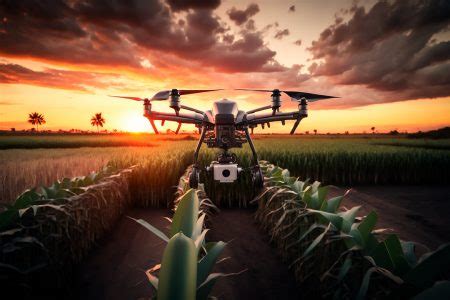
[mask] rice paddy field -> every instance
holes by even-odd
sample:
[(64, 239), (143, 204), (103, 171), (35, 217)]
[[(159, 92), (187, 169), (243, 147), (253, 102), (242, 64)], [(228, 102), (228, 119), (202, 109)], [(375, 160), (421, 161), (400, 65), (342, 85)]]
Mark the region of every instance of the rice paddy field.
[[(185, 174), (191, 162), (198, 135), (118, 135), (73, 135), (0, 136), (0, 205), (0, 242), (3, 251), (0, 257), (0, 279), (12, 286), (26, 286), (21, 295), (25, 298), (49, 295), (73, 299), (141, 299), (156, 296), (160, 299), (176, 299), (172, 288), (164, 286), (167, 279), (186, 287), (187, 294), (178, 299), (206, 299), (208, 295), (224, 299), (297, 299), (314, 296), (314, 289), (324, 291), (319, 298), (350, 299), (382, 299), (402, 294), (413, 297), (429, 290), (447, 288), (435, 283), (448, 279), (450, 267), (449, 229), (450, 197), (450, 140), (411, 139), (378, 135), (297, 135), (255, 135), (254, 140), (265, 174), (266, 182), (263, 190), (252, 190), (248, 170), (244, 170), (239, 182), (221, 186), (202, 174), (203, 188), (194, 193), (187, 186)], [(251, 156), (246, 144), (243, 149), (234, 149), (243, 168), (249, 167)], [(199, 156), (204, 167), (215, 158), (216, 152), (203, 145)], [(427, 257), (441, 257), (431, 262), (442, 267), (426, 269), (420, 256), (428, 252)], [(204, 271), (202, 282), (188, 282), (188, 273), (198, 269)], [(425, 284), (414, 276), (423, 269), (431, 273)], [(168, 267), (174, 259), (185, 266), (171, 274)], [(197, 247), (196, 254), (188, 257), (191, 247)], [(418, 246), (414, 247), (405, 240), (415, 239)], [(397, 255), (388, 259), (385, 255), (395, 250)], [(54, 282), (41, 278), (58, 278)], [(164, 218), (172, 219), (170, 224)]]

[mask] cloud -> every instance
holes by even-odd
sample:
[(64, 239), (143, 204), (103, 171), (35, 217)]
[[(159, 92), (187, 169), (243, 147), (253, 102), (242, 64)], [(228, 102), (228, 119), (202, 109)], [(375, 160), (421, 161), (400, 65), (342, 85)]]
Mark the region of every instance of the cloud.
[[(17, 105), (18, 103), (11, 102), (7, 101), (0, 101), (0, 106), (4, 106)], [(0, 81), (1, 83), (1, 78)]]
[(278, 30), (275, 35), (274, 38), (280, 40), (284, 37), (289, 35), (290, 33), (289, 29), (285, 29), (283, 30)]
[[(141, 61), (148, 61), (156, 68), (178, 68), (178, 66), (162, 61), (161, 56), (173, 55), (182, 59), (180, 63), (188, 65), (194, 60), (201, 66), (223, 72), (262, 72), (281, 68), (274, 58), (276, 53), (264, 43), (262, 34), (258, 32), (253, 21), (248, 19), (259, 11), (258, 4), (250, 4), (243, 12), (235, 9), (230, 12), (236, 22), (247, 22), (248, 26), (238, 33), (233, 33), (226, 22), (214, 13), (213, 9), (219, 5), (221, 1), (174, 1), (162, 2), (162, 0), (135, 1), (115, 0), (73, 2), (69, 0), (54, 0), (50, 6), (47, 2), (18, 2), (4, 1), (0, 3), (0, 14), (9, 20), (0, 25), (3, 32), (0, 36), (0, 54), (17, 57), (32, 57), (47, 60), (80, 65), (84, 64), (109, 67), (124, 66), (144, 73), (148, 71)], [(244, 42), (248, 48), (253, 42), (253, 52), (246, 51), (243, 47)], [(172, 12), (184, 10), (182, 14)]]
[(245, 10), (240, 10), (233, 7), (231, 9), (227, 11), (227, 13), (230, 19), (235, 22), (235, 24), (239, 26), (243, 24), (248, 21), (251, 17), (257, 14), (260, 10), (259, 6), (257, 4), (253, 3), (249, 4)]
[[(106, 88), (112, 86), (111, 79), (116, 79), (120, 77), (119, 75), (94, 73), (90, 72), (68, 71), (52, 69), (47, 69), (43, 71), (35, 71), (17, 64), (5, 63), (6, 64), (0, 63), (0, 84), (15, 84), (17, 83), (35, 85), (39, 86), (57, 88), (72, 90), (87, 91), (92, 88)], [(1, 102), (0, 105), (13, 105), (12, 103), (6, 102)]]
[(192, 9), (215, 9), (221, 4), (221, 0), (167, 0), (167, 2), (170, 6), (172, 10), (176, 11)]
[[(391, 101), (411, 99), (443, 97), (450, 95), (450, 44), (449, 38), (450, 3), (446, 1), (398, 1), (393, 2), (383, 1), (377, 2), (367, 13), (364, 7), (354, 6), (350, 9), (350, 19), (345, 23), (339, 17), (334, 24), (325, 29), (317, 40), (313, 42), (309, 49), (317, 61), (308, 69), (316, 76), (327, 76), (337, 83), (343, 85), (362, 85), (384, 93), (382, 101)], [(447, 39), (435, 39), (436, 35), (443, 34)]]
[(298, 46), (301, 46), (302, 45), (302, 41), (303, 40), (299, 39), (295, 41), (294, 40), (294, 44)]
[(293, 6), (290, 6), (288, 11), (291, 12), (295, 12), (296, 10), (296, 9), (295, 5), (291, 5)]

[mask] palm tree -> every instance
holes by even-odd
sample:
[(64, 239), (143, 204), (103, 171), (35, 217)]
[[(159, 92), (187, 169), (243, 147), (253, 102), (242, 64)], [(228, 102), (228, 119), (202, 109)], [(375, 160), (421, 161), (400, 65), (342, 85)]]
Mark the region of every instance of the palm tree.
[(371, 127), (372, 132), (374, 135), (375, 131), (375, 127)]
[(91, 125), (97, 127), (97, 131), (99, 132), (99, 126), (102, 127), (106, 121), (102, 116), (102, 113), (96, 113), (91, 119)]
[(28, 122), (36, 126), (36, 131), (38, 131), (38, 126), (46, 123), (44, 115), (40, 114), (36, 112), (32, 112), (34, 113), (30, 113), (28, 117)]

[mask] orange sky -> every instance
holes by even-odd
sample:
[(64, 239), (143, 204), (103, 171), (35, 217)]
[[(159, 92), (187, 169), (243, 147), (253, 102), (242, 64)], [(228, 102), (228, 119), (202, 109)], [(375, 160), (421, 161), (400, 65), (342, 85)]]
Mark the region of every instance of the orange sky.
[[(82, 16), (87, 8), (71, 7), (80, 11), (75, 15), (64, 15), (62, 24), (67, 25), (67, 20), (71, 19), (79, 24), (79, 29), (63, 28), (64, 38), (52, 28), (40, 23), (40, 17), (23, 6), (23, 16), (14, 14), (6, 8), (0, 6), (0, 18), (3, 22), (0, 33), (0, 129), (28, 129), (32, 126), (26, 122), (28, 113), (36, 111), (45, 115), (47, 122), (42, 128), (51, 130), (75, 128), (93, 130), (89, 120), (94, 113), (102, 112), (107, 121), (104, 127), (109, 130), (147, 131), (151, 128), (142, 114), (141, 103), (111, 98), (106, 95), (122, 95), (148, 97), (159, 90), (173, 88), (225, 88), (230, 90), (187, 96), (182, 100), (184, 104), (210, 110), (213, 101), (222, 98), (237, 100), (240, 109), (245, 110), (268, 104), (270, 95), (233, 91), (232, 88), (280, 88), (333, 95), (341, 98), (309, 104), (309, 117), (302, 121), (299, 131), (340, 132), (357, 132), (368, 131), (374, 125), (380, 133), (392, 130), (407, 131), (428, 130), (450, 125), (450, 87), (445, 81), (450, 72), (448, 56), (429, 60), (427, 66), (420, 62), (429, 57), (426, 51), (435, 46), (442, 48), (449, 40), (448, 26), (430, 34), (416, 54), (408, 54), (402, 43), (415, 28), (411, 27), (396, 29), (397, 36), (380, 34), (372, 39), (372, 48), (352, 49), (349, 42), (360, 41), (364, 34), (346, 37), (336, 49), (343, 53), (325, 52), (334, 47), (327, 35), (338, 37), (338, 26), (344, 26), (348, 33), (355, 22), (366, 22), (357, 18), (357, 8), (351, 10), (352, 1), (337, 1), (318, 3), (314, 1), (264, 1), (251, 2), (231, 1), (216, 1), (207, 8), (174, 6), (171, 1), (165, 3), (154, 0), (172, 15), (172, 35), (179, 25), (187, 36), (185, 51), (147, 44), (121, 27), (112, 28), (110, 22), (105, 25)], [(374, 1), (368, 1), (358, 8), (373, 19), (378, 10), (394, 10), (395, 2), (392, 7), (379, 5)], [(142, 34), (165, 41), (142, 21), (133, 25), (133, 34), (142, 27)], [(386, 45), (404, 50), (395, 52), (395, 61), (389, 61), (389, 54), (379, 56), (373, 49), (383, 49)], [(275, 124), (267, 132), (288, 132), (291, 126)], [(285, 96), (282, 111), (295, 109), (296, 105)], [(129, 25), (127, 16), (120, 15), (120, 7), (114, 22)], [(23, 47), (7, 44), (10, 39), (23, 40)], [(25, 41), (23, 35), (31, 36), (42, 33), (41, 39)], [(105, 26), (122, 38), (116, 38), (101, 30)], [(154, 104), (156, 109), (167, 110), (167, 102)], [(410, 7), (411, 12), (420, 16), (421, 8)], [(45, 53), (37, 43), (42, 40), (48, 48)], [(404, 63), (393, 69), (391, 65), (403, 59)], [(437, 71), (447, 75), (439, 78)], [(379, 30), (374, 20), (374, 31)], [(57, 51), (67, 51), (66, 56)], [(193, 130), (188, 125), (184, 130)], [(69, 33), (77, 37), (69, 38)], [(230, 42), (225, 40), (232, 35)]]

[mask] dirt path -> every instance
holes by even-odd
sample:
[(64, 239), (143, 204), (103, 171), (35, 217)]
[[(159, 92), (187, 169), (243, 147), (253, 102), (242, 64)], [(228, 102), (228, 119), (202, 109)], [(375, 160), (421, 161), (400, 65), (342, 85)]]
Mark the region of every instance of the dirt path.
[[(362, 205), (361, 215), (365, 215), (374, 209), (378, 214), (378, 228), (390, 228), (395, 232), (399, 234), (401, 239), (413, 241), (421, 243), (432, 249), (450, 241), (450, 186), (363, 186), (353, 188), (348, 197), (344, 200), (343, 205), (349, 207), (358, 205)], [(334, 196), (345, 193), (345, 189), (333, 187), (329, 193)]]
[[(233, 273), (248, 269), (242, 274), (221, 279), (213, 290), (213, 295), (221, 299), (297, 299), (295, 283), (292, 275), (287, 271), (287, 267), (281, 263), (274, 249), (269, 246), (267, 236), (259, 230), (253, 219), (252, 211), (245, 210), (223, 210), (213, 218), (211, 229), (207, 236), (209, 240), (214, 241), (223, 240), (229, 243), (222, 257), (231, 257), (216, 267), (215, 272)], [(115, 230), (101, 242), (99, 246), (79, 268), (75, 286), (76, 293), (73, 298), (82, 299), (149, 299), (152, 294), (152, 289), (143, 271), (160, 262), (165, 244), (156, 237), (128, 218), (124, 217), (119, 222)], [(171, 214), (166, 210), (142, 209), (129, 211), (126, 215), (146, 220), (161, 230), (165, 230), (169, 222), (162, 218)]]
[(293, 274), (289, 272), (287, 267), (276, 254), (276, 250), (269, 245), (269, 240), (266, 233), (260, 230), (254, 220), (252, 211), (240, 209), (228, 210), (223, 210), (217, 215), (213, 219), (211, 228), (210, 239), (214, 241), (221, 240), (226, 241), (230, 241), (224, 253), (224, 257), (230, 257), (230, 259), (216, 266), (214, 272), (232, 273), (247, 269), (241, 274), (225, 278), (217, 283), (212, 294), (220, 299), (299, 299), (298, 291), (296, 285)]
[[(222, 240), (229, 243), (223, 256), (231, 258), (215, 266), (215, 272), (232, 273), (247, 270), (241, 274), (219, 280), (212, 294), (220, 299), (299, 299), (293, 276), (279, 258), (275, 250), (269, 245), (266, 233), (262, 232), (254, 221), (252, 210), (228, 210), (224, 209), (213, 218), (207, 238), (212, 241)], [(79, 268), (74, 284), (74, 299), (149, 299), (152, 294), (152, 289), (143, 271), (160, 262), (165, 244), (159, 239), (128, 218), (123, 217), (112, 232), (101, 241), (99, 245)], [(388, 227), (399, 233), (402, 239), (420, 242), (433, 249), (445, 242), (450, 242), (450, 187), (356, 187), (344, 201), (344, 206), (363, 205), (361, 216), (375, 209), (379, 214), (378, 228)], [(170, 215), (168, 210), (145, 209), (129, 210), (126, 215), (146, 220), (158, 228), (167, 231), (168, 222), (163, 218)], [(345, 189), (334, 187), (330, 191), (331, 196), (342, 194)]]

